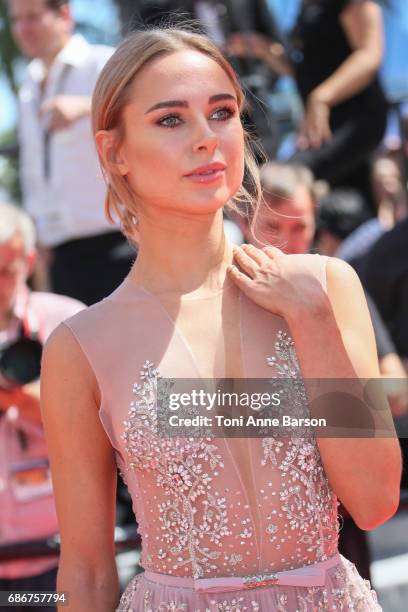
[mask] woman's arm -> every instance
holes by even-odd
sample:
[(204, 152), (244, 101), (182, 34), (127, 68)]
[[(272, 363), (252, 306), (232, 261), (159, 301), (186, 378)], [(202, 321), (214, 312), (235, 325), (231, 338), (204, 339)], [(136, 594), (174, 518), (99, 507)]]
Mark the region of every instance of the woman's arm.
[(340, 21), (350, 46), (353, 51), (331, 76), (322, 83), (312, 92), (312, 96), (332, 107), (360, 92), (368, 85), (375, 75), (381, 64), (384, 46), (381, 9), (375, 1), (368, 1), (360, 3), (349, 4), (340, 15)]
[(61, 551), (56, 590), (68, 592), (69, 608), (76, 612), (88, 612), (93, 609), (102, 612), (112, 612), (119, 603), (119, 585), (115, 559), (114, 535), (116, 484), (116, 468), (112, 447), (98, 417), (98, 408), (100, 403), (99, 390), (92, 370), (80, 347), (67, 326), (61, 324), (49, 338), (44, 349), (41, 378), (41, 408), (49, 453), (54, 491), (61, 538)]
[[(313, 379), (349, 379), (349, 389), (355, 394), (354, 387), (361, 394), (361, 384), (380, 377), (374, 334), (364, 292), (357, 274), (349, 264), (337, 258), (329, 258), (326, 266), (327, 292), (323, 291), (317, 278), (312, 277), (304, 259), (309, 256), (284, 255), (280, 249), (270, 246), (258, 249), (251, 245), (234, 246), (234, 264), (228, 267), (229, 276), (248, 297), (261, 307), (286, 319), (294, 342), (302, 375), (306, 382), (306, 393)], [(360, 527), (364, 529), (371, 529), (384, 522), (394, 514), (398, 506), (401, 471), (401, 454), (398, 440), (393, 429), (389, 406), (385, 400), (378, 406), (381, 397), (376, 397), (377, 408), (381, 408), (381, 418), (391, 423), (386, 438), (317, 438), (326, 474), (334, 491)], [(347, 404), (349, 410), (355, 405), (357, 411), (361, 405), (351, 397)], [(313, 416), (317, 416), (312, 394), (308, 396)], [(362, 415), (353, 413), (358, 422)]]
[[(301, 306), (295, 314), (289, 315), (288, 322), (296, 348), (302, 374), (305, 379), (322, 378), (345, 378), (375, 379), (380, 377), (374, 334), (366, 301), (359, 278), (351, 266), (336, 258), (330, 258), (327, 263), (327, 289), (329, 304), (327, 308), (321, 308), (318, 313), (307, 311), (307, 306)], [(333, 489), (361, 529), (372, 529), (385, 521), (393, 515), (398, 507), (401, 472), (401, 455), (398, 440), (394, 438), (328, 438), (318, 438), (318, 443), (326, 474)]]
[(359, 93), (370, 83), (380, 66), (382, 60), (384, 43), (383, 41), (382, 17), (380, 8), (374, 1), (351, 4), (344, 9), (340, 16), (340, 20), (353, 53), (324, 81), (310, 93), (305, 105), (305, 114), (300, 129), (298, 145), (301, 149), (310, 147), (318, 148), (331, 137), (329, 125), (330, 109), (340, 103)]

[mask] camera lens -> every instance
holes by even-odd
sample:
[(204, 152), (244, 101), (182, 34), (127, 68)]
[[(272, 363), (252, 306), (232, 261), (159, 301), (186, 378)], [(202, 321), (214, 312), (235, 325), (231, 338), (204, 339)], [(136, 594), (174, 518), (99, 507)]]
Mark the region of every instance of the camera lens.
[(42, 349), (42, 345), (39, 341), (28, 338), (23, 338), (8, 346), (0, 355), (0, 373), (10, 386), (20, 386), (34, 381), (38, 379), (40, 375)]

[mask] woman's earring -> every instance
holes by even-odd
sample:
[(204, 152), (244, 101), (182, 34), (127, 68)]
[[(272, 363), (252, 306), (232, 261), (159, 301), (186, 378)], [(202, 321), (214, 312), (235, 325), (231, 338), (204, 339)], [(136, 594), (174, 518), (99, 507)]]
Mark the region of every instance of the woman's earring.
[(132, 215), (132, 222), (136, 227), (139, 223), (139, 220), (136, 215)]

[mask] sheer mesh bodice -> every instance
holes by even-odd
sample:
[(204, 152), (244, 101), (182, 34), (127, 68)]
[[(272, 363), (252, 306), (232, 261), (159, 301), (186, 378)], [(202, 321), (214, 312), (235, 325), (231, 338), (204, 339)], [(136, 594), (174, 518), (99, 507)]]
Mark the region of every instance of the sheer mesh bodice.
[[(140, 563), (144, 569), (166, 575), (199, 578), (235, 576), (294, 569), (328, 559), (337, 552), (337, 500), (327, 481), (316, 442), (311, 438), (164, 438), (157, 434), (156, 388), (158, 377), (173, 378), (227, 377), (252, 378), (300, 377), (300, 372), (294, 345), (285, 320), (257, 306), (233, 285), (211, 297), (175, 300), (151, 294), (128, 277), (110, 296), (65, 322), (74, 334), (94, 371), (101, 391), (100, 419), (114, 449), (119, 469), (129, 489), (143, 544)], [(325, 291), (325, 258), (315, 255), (293, 255), (320, 281)], [(134, 603), (136, 580), (128, 592), (129, 609), (155, 611), (144, 594), (143, 605)], [(200, 606), (165, 608), (158, 605), (171, 603), (156, 593), (157, 610), (200, 610)], [(373, 596), (361, 586), (364, 610), (377, 610)], [(255, 610), (243, 606), (239, 607), (212, 608), (203, 606), (201, 610)]]

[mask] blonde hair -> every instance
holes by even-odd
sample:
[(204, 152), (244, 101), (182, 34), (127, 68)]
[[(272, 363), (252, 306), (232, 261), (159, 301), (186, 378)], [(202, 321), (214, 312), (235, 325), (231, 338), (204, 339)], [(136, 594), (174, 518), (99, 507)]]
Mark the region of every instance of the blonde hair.
[[(122, 119), (124, 107), (128, 104), (133, 94), (131, 88), (133, 81), (142, 68), (158, 57), (187, 49), (198, 51), (210, 57), (220, 65), (229, 77), (234, 87), (241, 113), (245, 103), (245, 96), (234, 71), (217, 47), (204, 35), (194, 30), (194, 25), (190, 22), (177, 27), (171, 26), (160, 26), (134, 32), (123, 41), (101, 71), (93, 93), (92, 106), (92, 126), (94, 135), (100, 130), (110, 130), (117, 129), (118, 139), (115, 144), (119, 145), (124, 133)], [(107, 192), (105, 202), (105, 213), (108, 220), (114, 224), (114, 213), (118, 216), (123, 232), (128, 239), (134, 240), (134, 232), (137, 213), (134, 194), (127, 179), (107, 166), (99, 156), (102, 169), (107, 185)], [(261, 191), (258, 166), (251, 148), (251, 137), (244, 129), (244, 147), (245, 175), (243, 184), (226, 206), (242, 215), (248, 214), (248, 208), (257, 208), (261, 195)]]

